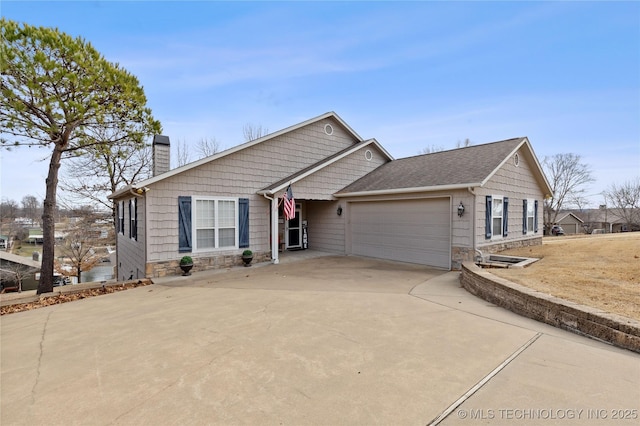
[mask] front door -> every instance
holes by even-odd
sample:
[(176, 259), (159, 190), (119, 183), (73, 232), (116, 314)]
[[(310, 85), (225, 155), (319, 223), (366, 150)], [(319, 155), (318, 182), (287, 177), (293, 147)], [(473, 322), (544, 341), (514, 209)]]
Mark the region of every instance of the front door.
[(285, 221), (286, 249), (295, 248), (302, 248), (302, 238), (301, 219), (300, 221), (301, 213), (301, 204), (297, 203), (295, 205), (295, 217), (289, 221)]

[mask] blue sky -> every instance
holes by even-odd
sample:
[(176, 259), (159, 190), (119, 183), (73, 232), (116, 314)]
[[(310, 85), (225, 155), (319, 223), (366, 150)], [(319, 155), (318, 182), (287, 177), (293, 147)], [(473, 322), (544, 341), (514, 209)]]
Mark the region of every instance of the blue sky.
[[(174, 145), (181, 141), (194, 146), (201, 138), (216, 138), (224, 149), (243, 142), (242, 127), (248, 123), (275, 131), (333, 110), (364, 138), (374, 137), (396, 158), (414, 155), (426, 147), (454, 148), (457, 142), (469, 138), (473, 145), (527, 135), (539, 158), (560, 153), (577, 153), (592, 167), (596, 181), (588, 189), (593, 207), (602, 202), (601, 192), (614, 182), (620, 183), (640, 175), (640, 2), (172, 2), (168, 1), (56, 2), (18, 2), (3, 0), (0, 5), (2, 17), (35, 25), (55, 27), (71, 35), (84, 37), (111, 62), (117, 62), (139, 78), (148, 98), (148, 104)], [(9, 152), (1, 151), (0, 196), (20, 201), (26, 193), (44, 198), (49, 150), (25, 148)]]

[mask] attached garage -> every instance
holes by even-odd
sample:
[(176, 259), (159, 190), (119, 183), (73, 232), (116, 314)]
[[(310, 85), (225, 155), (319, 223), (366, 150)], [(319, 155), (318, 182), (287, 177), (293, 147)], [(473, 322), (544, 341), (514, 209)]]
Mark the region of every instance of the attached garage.
[(426, 265), (450, 270), (451, 224), (451, 202), (448, 198), (438, 198), (403, 200), (349, 202), (349, 222), (351, 242), (351, 254)]

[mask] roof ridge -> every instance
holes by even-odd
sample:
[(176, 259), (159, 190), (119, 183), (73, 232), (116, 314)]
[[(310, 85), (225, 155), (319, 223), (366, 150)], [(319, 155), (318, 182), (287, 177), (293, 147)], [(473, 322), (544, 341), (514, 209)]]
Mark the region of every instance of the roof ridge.
[(474, 145), (464, 146), (466, 147), (451, 148), (446, 150), (438, 151), (422, 154), (418, 154), (410, 156), (398, 158), (396, 161), (406, 159), (446, 153), (450, 153), (454, 151), (460, 151), (468, 149), (475, 149), (492, 145), (509, 142), (515, 141), (519, 141), (528, 137), (522, 136), (520, 137), (516, 137), (503, 140), (490, 142)]

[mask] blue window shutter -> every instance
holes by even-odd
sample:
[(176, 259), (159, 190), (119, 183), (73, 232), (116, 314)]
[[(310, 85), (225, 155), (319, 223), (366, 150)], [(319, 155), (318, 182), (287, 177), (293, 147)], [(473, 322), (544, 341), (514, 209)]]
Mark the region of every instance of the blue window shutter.
[(535, 200), (534, 203), (534, 232), (538, 233), (538, 200)]
[(192, 226), (191, 203), (191, 196), (178, 196), (179, 230), (179, 252), (192, 252)]
[(509, 199), (506, 197), (504, 197), (503, 202), (503, 237), (509, 236), (508, 235), (508, 213)]
[(485, 237), (486, 239), (490, 239), (492, 235), (491, 229), (492, 223), (492, 196), (488, 195), (487, 197), (486, 195), (486, 202), (485, 225)]
[(239, 236), (239, 248), (245, 248), (249, 247), (249, 199), (245, 198), (240, 198), (238, 202)]
[(527, 213), (528, 203), (526, 199), (524, 199), (523, 202), (523, 234), (526, 234), (527, 232)]

